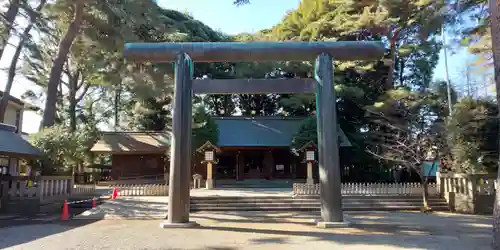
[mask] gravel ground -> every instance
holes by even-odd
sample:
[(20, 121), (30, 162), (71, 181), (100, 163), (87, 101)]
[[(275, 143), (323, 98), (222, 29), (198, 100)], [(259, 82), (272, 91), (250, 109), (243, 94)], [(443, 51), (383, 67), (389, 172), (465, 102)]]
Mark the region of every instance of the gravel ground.
[(189, 229), (163, 229), (159, 228), (160, 220), (102, 220), (98, 221), (82, 220), (0, 228), (0, 248), (13, 249), (192, 249), (232, 250), (241, 249), (270, 249), (274, 250), (285, 249), (312, 249), (317, 250), (330, 249), (379, 249), (383, 250), (396, 249), (447, 249), (460, 250), (489, 249), (491, 226), (491, 218), (483, 216), (472, 216), (441, 213), (428, 215), (417, 213), (392, 212), (351, 213), (346, 217), (353, 223), (349, 228), (335, 229), (318, 229), (311, 223), (318, 215), (299, 213), (279, 213), (232, 212), (228, 213), (193, 213), (190, 218), (199, 223), (201, 227)]

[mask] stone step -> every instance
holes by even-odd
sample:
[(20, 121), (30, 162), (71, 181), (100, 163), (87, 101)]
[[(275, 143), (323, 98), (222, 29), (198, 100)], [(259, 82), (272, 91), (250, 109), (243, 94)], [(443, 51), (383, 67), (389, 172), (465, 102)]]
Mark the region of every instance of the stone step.
[[(320, 211), (320, 201), (319, 196), (301, 196), (297, 197), (283, 196), (240, 197), (232, 196), (219, 196), (215, 197), (191, 197), (191, 211)], [(347, 211), (386, 211), (409, 210), (420, 211), (422, 204), (422, 197), (418, 196), (384, 196), (343, 196), (343, 209)], [(444, 199), (439, 197), (429, 197), (429, 206), (437, 211), (448, 211), (448, 205)]]
[[(230, 199), (226, 198), (220, 198), (216, 198), (206, 199), (191, 198), (191, 203), (254, 203), (258, 202), (263, 203), (271, 203), (288, 202), (292, 203), (311, 202), (319, 202), (321, 199), (307, 199), (299, 198), (301, 199), (293, 198), (245, 198), (247, 199), (233, 198)], [(401, 202), (420, 202), (423, 200), (420, 198), (395, 199), (381, 199), (377, 198), (365, 199), (347, 198), (343, 198), (344, 202)], [(429, 202), (444, 202), (444, 199), (438, 198), (428, 199)]]
[[(201, 203), (191, 202), (192, 205), (207, 206), (216, 206), (220, 205), (225, 206), (233, 206), (256, 205), (265, 205), (274, 206), (282, 204), (295, 205), (316, 204), (320, 205), (319, 201), (295, 202), (282, 202), (276, 201), (274, 202), (239, 202), (235, 203), (221, 202), (207, 202)], [(416, 204), (421, 204), (423, 203), (420, 201), (381, 201), (383, 202), (377, 201), (343, 201), (342, 204), (357, 205), (361, 205), (365, 204), (374, 205), (395, 205)], [(437, 205), (447, 205), (446, 201), (433, 201), (428, 204)]]
[[(316, 206), (320, 206), (319, 202), (290, 203), (289, 203), (275, 202), (277, 203), (191, 203), (191, 206), (203, 207), (226, 206), (242, 207), (243, 206), (280, 206), (284, 205), (291, 206), (309, 206), (307, 205)], [(423, 202), (343, 202), (344, 205), (349, 206), (398, 206), (415, 205), (420, 206)], [(448, 206), (447, 202), (429, 202), (429, 206)]]
[(293, 184), (281, 183), (272, 184), (268, 184), (262, 183), (264, 184), (246, 184), (232, 185), (228, 185), (220, 184), (215, 186), (218, 188), (224, 188), (228, 189), (235, 188), (233, 189), (249, 188), (247, 189), (256, 188), (292, 188), (293, 186)]
[[(281, 206), (273, 207), (269, 206), (255, 207), (248, 206), (240, 207), (226, 206), (228, 207), (191, 207), (191, 212), (208, 211), (320, 211), (320, 206)], [(343, 209), (345, 211), (419, 211), (421, 208), (421, 206), (414, 205), (416, 206), (344, 206)], [(435, 211), (448, 211), (448, 206), (430, 206)]]

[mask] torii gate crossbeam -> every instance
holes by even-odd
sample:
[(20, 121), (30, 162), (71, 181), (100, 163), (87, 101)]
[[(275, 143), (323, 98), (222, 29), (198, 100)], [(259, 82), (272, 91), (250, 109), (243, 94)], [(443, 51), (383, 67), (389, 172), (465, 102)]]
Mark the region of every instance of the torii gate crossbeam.
[[(125, 58), (136, 61), (165, 62), (175, 62), (175, 78), (171, 151), (168, 215), (166, 222), (161, 225), (165, 227), (183, 227), (193, 225), (189, 220), (189, 213), (191, 157), (191, 126), (193, 86), (193, 80), (191, 66), (191, 62), (239, 62), (262, 61), (309, 61), (316, 60), (315, 71), (316, 85), (314, 89), (316, 93), (319, 163), (321, 212), (321, 220), (317, 225), (323, 227), (343, 225), (344, 221), (342, 210), (341, 186), (338, 148), (336, 95), (335, 97), (333, 74), (333, 60), (379, 60), (386, 50), (382, 42), (376, 42), (344, 41), (342, 42), (266, 42), (236, 43), (232, 42), (210, 43), (130, 43), (125, 45)], [(312, 89), (305, 84), (300, 91), (306, 92)], [(211, 89), (203, 88), (203, 92), (210, 92)], [(228, 88), (213, 91), (223, 92)], [(245, 91), (256, 91), (251, 88)], [(273, 88), (261, 87), (265, 90)], [(240, 91), (232, 87), (232, 91)]]

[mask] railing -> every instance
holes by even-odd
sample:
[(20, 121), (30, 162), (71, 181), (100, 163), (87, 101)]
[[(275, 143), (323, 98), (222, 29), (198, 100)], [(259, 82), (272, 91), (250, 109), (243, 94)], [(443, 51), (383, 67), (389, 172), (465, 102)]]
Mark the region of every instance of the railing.
[(121, 178), (115, 180), (111, 179), (107, 180), (99, 181), (99, 185), (109, 186), (122, 185), (133, 185), (140, 184), (138, 185), (151, 184), (162, 184), (166, 182), (168, 182), (168, 175), (162, 174), (160, 175), (145, 175), (141, 176), (119, 177)]
[(70, 195), (72, 191), (73, 183), (73, 178), (70, 176), (41, 176), (38, 187), (39, 188), (40, 196), (39, 196), (41, 200), (45, 200), (50, 199), (48, 200), (64, 199)]
[(474, 195), (483, 194), (487, 195), (494, 194), (497, 187), (496, 179), (496, 175), (488, 174), (471, 174), (449, 173), (437, 173), (437, 182), (439, 185), (439, 189), (445, 198), (448, 198), (449, 193), (455, 193), (474, 196)]
[(95, 185), (87, 184), (75, 184), (73, 187), (72, 195), (73, 194), (88, 195), (92, 195), (96, 193), (96, 187)]
[(12, 177), (10, 180), (1, 180), (1, 190), (2, 198), (10, 200), (38, 199), (42, 201), (62, 200), (67, 198), (74, 194), (80, 195), (84, 194), (87, 195), (94, 195), (96, 190), (94, 185), (73, 185), (73, 180), (71, 176), (39, 176), (34, 181), (27, 178)]
[(115, 185), (115, 186), (118, 190), (119, 197), (120, 196), (164, 196), (168, 195), (168, 185), (164, 184), (132, 184), (130, 185), (125, 184), (121, 185)]
[(442, 173), (438, 172), (436, 176), (436, 180), (440, 194), (450, 205), (452, 209), (460, 212), (473, 213), (490, 213), (492, 209), (491, 205), (493, 204), (495, 193), (498, 188), (498, 184), (496, 181), (496, 175), (488, 174), (472, 174), (450, 173)]
[(145, 179), (160, 180), (164, 180), (165, 178), (165, 174), (158, 174), (154, 175), (150, 175), (134, 176), (126, 176), (120, 177), (116, 180), (128, 180)]
[[(341, 191), (342, 195), (350, 196), (381, 196), (385, 195), (396, 196), (415, 196), (423, 194), (423, 185), (420, 183), (341, 183)], [(306, 195), (320, 195), (320, 184), (293, 183), (293, 193), (295, 196)], [(429, 196), (434, 196), (438, 194), (437, 185), (429, 182), (428, 187)]]

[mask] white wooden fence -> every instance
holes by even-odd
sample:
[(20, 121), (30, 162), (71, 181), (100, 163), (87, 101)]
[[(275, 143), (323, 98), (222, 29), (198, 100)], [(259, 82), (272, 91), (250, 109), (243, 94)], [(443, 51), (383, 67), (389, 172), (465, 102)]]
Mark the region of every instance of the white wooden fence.
[[(341, 194), (347, 196), (382, 196), (386, 195), (391, 196), (421, 196), (423, 192), (423, 187), (421, 183), (341, 183)], [(320, 188), (319, 184), (293, 183), (293, 195), (320, 195)], [(438, 195), (437, 185), (434, 183), (428, 183), (428, 191), (430, 196)]]
[(117, 188), (119, 196), (164, 196), (168, 195), (168, 185), (164, 184), (124, 184), (122, 185), (118, 185), (112, 186)]

